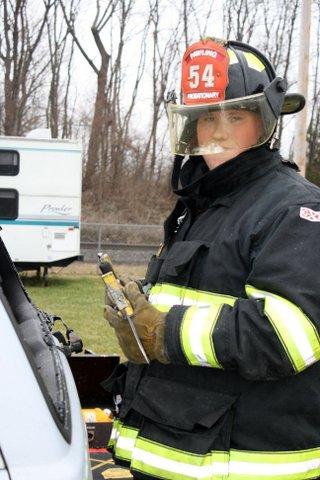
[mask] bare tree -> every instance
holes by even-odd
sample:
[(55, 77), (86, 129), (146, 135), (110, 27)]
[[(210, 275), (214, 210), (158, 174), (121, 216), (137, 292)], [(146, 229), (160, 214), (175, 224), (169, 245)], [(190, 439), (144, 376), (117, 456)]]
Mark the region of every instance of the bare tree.
[(76, 97), (73, 103), (73, 107), (69, 110), (70, 101), (69, 100), (69, 95), (71, 84), (72, 77), (71, 73), (71, 69), (74, 51), (74, 40), (72, 40), (69, 52), (69, 58), (67, 68), (67, 75), (65, 84), (65, 88), (63, 101), (62, 116), (61, 122), (62, 126), (61, 131), (61, 138), (72, 138), (73, 132), (73, 120), (75, 111)]
[[(153, 41), (152, 64), (152, 114), (150, 131), (146, 142), (142, 161), (146, 162), (149, 156), (149, 179), (151, 180), (154, 175), (157, 155), (157, 133), (159, 121), (164, 111), (164, 93), (167, 88), (169, 76), (176, 63), (177, 54), (179, 53), (179, 38), (181, 38), (181, 34), (177, 33), (179, 29), (173, 28), (169, 38), (164, 42), (159, 36), (160, 15), (159, 14), (159, 0), (149, 0), (151, 23), (153, 27), (153, 33), (152, 37)], [(141, 171), (141, 165), (139, 165), (139, 171)]]
[(59, 0), (66, 23), (75, 43), (97, 77), (97, 87), (91, 131), (89, 142), (87, 160), (85, 167), (85, 172), (83, 182), (84, 189), (89, 189), (93, 187), (94, 178), (102, 158), (105, 126), (109, 120), (110, 122), (108, 99), (107, 101), (107, 78), (110, 59), (110, 54), (106, 49), (101, 39), (101, 33), (112, 17), (120, 0), (109, 0), (105, 8), (101, 9), (101, 5), (100, 0), (96, 1), (96, 15), (93, 23), (91, 27), (91, 31), (98, 50), (100, 55), (100, 65), (97, 67), (84, 49), (76, 33), (75, 28), (74, 19), (67, 13), (65, 4), (63, 0)]
[(270, 3), (266, 0), (262, 0), (263, 20), (264, 31), (262, 37), (264, 40), (258, 43), (278, 73), (286, 78), (290, 64), (294, 33), (298, 14), (299, 0), (285, 0), (274, 5), (270, 9)]
[[(225, 7), (224, 26), (227, 38), (231, 36), (240, 41), (251, 43), (259, 48), (271, 62), (277, 74), (286, 78), (288, 76), (294, 39), (295, 30), (298, 13), (299, 0), (284, 0), (281, 2), (266, 0), (226, 0)], [(279, 136), (281, 137), (283, 125), (283, 119), (281, 116), (279, 124)]]
[(315, 53), (314, 51), (315, 60), (313, 63), (313, 83), (311, 105), (311, 112), (307, 135), (308, 147), (308, 158), (306, 175), (308, 179), (320, 186), (320, 1), (318, 0), (314, 4), (315, 19), (318, 19), (317, 23), (316, 36), (317, 40), (315, 46)]
[(247, 42), (249, 43), (253, 34), (255, 27), (259, 10), (259, 4), (262, 3), (258, 0), (225, 0), (223, 7), (224, 14), (223, 19), (225, 35), (227, 39), (235, 39), (239, 41)]
[(123, 118), (122, 125), (122, 134), (125, 144), (128, 140), (130, 127), (130, 123), (132, 116), (133, 111), (136, 103), (138, 91), (145, 69), (146, 63), (147, 37), (150, 24), (150, 16), (144, 27), (141, 38), (140, 46), (138, 50), (140, 52), (138, 65), (134, 85), (132, 92), (131, 101)]
[(185, 43), (186, 50), (189, 44), (189, 34), (188, 36), (189, 30), (189, 17), (191, 4), (190, 6), (190, 0), (183, 0), (182, 5), (183, 26), (183, 31)]
[[(97, 89), (86, 164), (83, 184), (85, 190), (91, 189), (95, 184), (95, 196), (99, 202), (103, 201), (103, 195), (105, 190), (111, 191), (117, 188), (117, 182), (122, 170), (125, 157), (124, 150), (129, 129), (129, 123), (134, 105), (138, 88), (145, 64), (145, 55), (141, 55), (131, 103), (124, 117), (121, 102), (121, 88), (123, 88), (122, 67), (122, 59), (125, 42), (125, 34), (129, 21), (130, 14), (134, 3), (133, 0), (110, 0), (105, 8), (101, 9), (100, 0), (96, 4), (96, 15), (91, 30), (100, 55), (100, 66), (96, 67), (82, 47), (76, 34), (74, 26), (66, 12), (65, 4), (60, 0), (64, 15), (75, 42), (97, 76)], [(117, 23), (116, 28), (118, 33), (117, 46), (110, 45), (110, 52), (106, 48), (101, 39), (101, 32), (109, 23), (111, 34), (114, 23)]]
[(42, 86), (43, 75), (48, 65), (48, 60), (43, 58), (40, 49), (45, 26), (49, 12), (53, 2), (49, 0), (43, 0), (43, 12), (39, 20), (32, 22), (27, 0), (18, 0), (14, 2), (3, 0), (0, 4), (0, 11), (3, 29), (0, 33), (0, 59), (4, 74), (4, 111), (3, 130), (5, 135), (20, 135), (28, 129), (33, 127), (37, 120), (34, 114), (30, 116), (30, 112), (34, 113), (37, 106), (37, 93)]
[[(259, 42), (259, 46), (266, 55), (275, 69), (276, 73), (288, 79), (289, 69), (291, 62), (291, 56), (293, 48), (294, 36), (298, 15), (299, 0), (285, 0), (282, 2), (276, 2), (270, 9), (270, 3), (266, 0), (262, 0), (263, 20), (264, 30), (262, 34), (263, 41)], [(281, 116), (279, 122), (279, 139), (281, 139), (283, 127), (283, 117)]]
[[(72, 37), (70, 42), (68, 42), (69, 36), (65, 23), (61, 21), (61, 14), (58, 2), (55, 2), (52, 9), (52, 15), (47, 18), (47, 34), (51, 75), (51, 80), (46, 113), (47, 125), (50, 129), (53, 138), (58, 138), (60, 131), (60, 127), (62, 124), (62, 136), (65, 137), (70, 133), (70, 119), (68, 119), (68, 109), (69, 95), (71, 80), (71, 68), (74, 50), (74, 41)], [(71, 0), (69, 7), (69, 14), (71, 18), (75, 18), (80, 1)], [(62, 68), (66, 62), (65, 58), (68, 58), (67, 76), (62, 75)]]
[(120, 101), (121, 97), (121, 88), (123, 88), (122, 67), (122, 59), (125, 42), (125, 33), (128, 25), (129, 17), (133, 4), (133, 0), (120, 0), (118, 15), (119, 37), (114, 60), (112, 63), (112, 69), (107, 86), (107, 97), (110, 108), (110, 122), (108, 130), (106, 133), (107, 141), (106, 149), (104, 153), (104, 158), (105, 162), (103, 166), (105, 173), (108, 167), (111, 174), (113, 185), (117, 188), (119, 176), (122, 174), (122, 170), (125, 157), (124, 143), (123, 138), (123, 126)]

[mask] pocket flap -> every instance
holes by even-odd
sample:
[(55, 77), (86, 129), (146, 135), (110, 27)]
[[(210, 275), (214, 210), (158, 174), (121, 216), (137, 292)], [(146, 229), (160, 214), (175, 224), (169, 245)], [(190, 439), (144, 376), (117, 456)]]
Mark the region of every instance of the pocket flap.
[(209, 391), (192, 387), (182, 385), (177, 383), (154, 377), (147, 377), (142, 380), (137, 393), (132, 408), (144, 416), (158, 423), (171, 426), (190, 431), (197, 425), (207, 428), (211, 428), (231, 407), (234, 403), (237, 397), (225, 393)]
[(174, 276), (179, 274), (189, 263), (197, 252), (201, 249), (206, 249), (210, 246), (208, 243), (201, 241), (195, 240), (193, 241), (188, 241), (178, 242), (174, 243), (167, 255), (164, 262), (163, 266), (168, 274)]
[(126, 376), (128, 368), (126, 364), (122, 363), (117, 365), (109, 377), (100, 383), (104, 390), (109, 393), (114, 395), (121, 394), (122, 396), (124, 389)]

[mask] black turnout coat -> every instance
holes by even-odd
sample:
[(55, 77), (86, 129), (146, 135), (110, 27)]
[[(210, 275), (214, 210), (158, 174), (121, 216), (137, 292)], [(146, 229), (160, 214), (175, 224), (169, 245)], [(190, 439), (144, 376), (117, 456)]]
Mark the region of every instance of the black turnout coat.
[(167, 313), (165, 342), (170, 362), (167, 366), (153, 361), (150, 366), (130, 365), (127, 374), (121, 366), (113, 383), (113, 390), (122, 400), (109, 445), (119, 463), (130, 465), (135, 478), (254, 480), (258, 479), (295, 480), (320, 477), (320, 190), (283, 162), (278, 152), (262, 147), (245, 153), (209, 172), (201, 156), (189, 159), (180, 170), (176, 169), (174, 179), (178, 201), (173, 211), (165, 223), (164, 247), (160, 255), (151, 258), (146, 281), (152, 285), (149, 299), (154, 306)]

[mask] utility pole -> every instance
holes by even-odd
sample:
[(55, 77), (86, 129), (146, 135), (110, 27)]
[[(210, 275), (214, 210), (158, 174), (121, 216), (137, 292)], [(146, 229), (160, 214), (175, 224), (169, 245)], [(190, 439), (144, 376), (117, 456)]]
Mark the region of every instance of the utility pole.
[(300, 28), (299, 62), (298, 79), (298, 92), (304, 95), (306, 99), (306, 105), (304, 109), (296, 115), (296, 132), (294, 142), (294, 160), (301, 170), (301, 175), (305, 176), (306, 166), (307, 140), (307, 120), (308, 90), (309, 68), (309, 51), (310, 39), (311, 17), (311, 12), (312, 0), (301, 0)]

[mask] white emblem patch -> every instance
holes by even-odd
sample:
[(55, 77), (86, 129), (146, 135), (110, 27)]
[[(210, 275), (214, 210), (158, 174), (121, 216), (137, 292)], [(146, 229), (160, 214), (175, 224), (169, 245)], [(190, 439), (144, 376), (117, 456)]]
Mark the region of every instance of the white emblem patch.
[(320, 222), (320, 211), (315, 211), (309, 208), (305, 207), (301, 207), (300, 210), (300, 217), (306, 220), (313, 222)]

